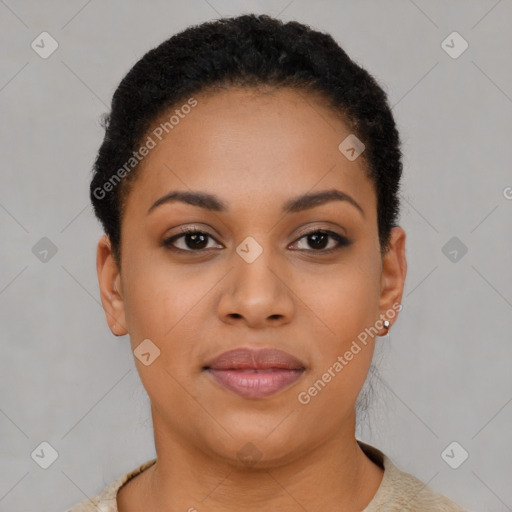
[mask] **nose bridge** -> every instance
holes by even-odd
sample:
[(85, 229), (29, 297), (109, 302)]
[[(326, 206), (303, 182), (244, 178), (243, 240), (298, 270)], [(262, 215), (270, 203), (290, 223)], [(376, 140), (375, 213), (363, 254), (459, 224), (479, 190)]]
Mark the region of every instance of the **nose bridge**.
[(235, 282), (238, 288), (239, 283), (250, 288), (252, 293), (258, 293), (258, 290), (267, 295), (271, 292), (274, 297), (281, 286), (276, 270), (278, 266), (277, 256), (273, 248), (270, 246), (269, 237), (257, 236), (259, 241), (255, 237), (251, 236), (246, 237), (236, 248), (236, 256), (234, 256), (235, 274)]
[(293, 301), (289, 289), (285, 284), (286, 280), (285, 276), (280, 274), (279, 258), (274, 249), (270, 247), (269, 237), (255, 235), (246, 237), (237, 247), (233, 255), (233, 263), (234, 267), (231, 274), (230, 285), (225, 290), (219, 306), (219, 313), (225, 317), (236, 318), (243, 317), (246, 321), (255, 325), (273, 319), (289, 319), (293, 310)]

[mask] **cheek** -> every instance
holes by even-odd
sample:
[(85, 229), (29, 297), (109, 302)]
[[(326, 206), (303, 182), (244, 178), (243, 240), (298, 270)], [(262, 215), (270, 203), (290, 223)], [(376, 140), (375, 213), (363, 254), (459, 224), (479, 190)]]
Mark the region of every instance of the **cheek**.
[(371, 279), (361, 280), (361, 275), (353, 271), (345, 274), (341, 271), (337, 278), (331, 278), (325, 281), (322, 293), (316, 292), (314, 304), (310, 308), (316, 313), (315, 320), (316, 325), (311, 329), (311, 347), (316, 347), (311, 352), (313, 363), (311, 373), (300, 390), (299, 402), (303, 404), (308, 418), (322, 418), (321, 431), (327, 431), (352, 414), (354, 405), (365, 381), (372, 360), (374, 345), (376, 338), (370, 329), (378, 318), (378, 295), (375, 297), (375, 286)]
[(211, 315), (212, 310), (204, 311), (208, 304), (208, 294), (218, 281), (217, 274), (201, 272), (190, 267), (186, 270), (183, 266), (173, 265), (154, 257), (150, 263), (146, 263), (140, 264), (136, 262), (129, 267), (125, 298), (125, 308), (133, 351), (145, 339), (150, 339), (160, 350), (158, 363), (177, 375), (186, 378), (195, 371), (197, 364), (197, 351), (201, 348), (197, 343), (206, 320), (205, 315)]
[(303, 279), (299, 296), (305, 297), (304, 302), (310, 309), (312, 315), (317, 324), (318, 333), (339, 347), (340, 343), (345, 343), (356, 336), (367, 327), (371, 326), (378, 318), (379, 311), (380, 287), (379, 266), (369, 257), (354, 256), (322, 273)]
[[(193, 340), (197, 337), (188, 331), (191, 326), (203, 325), (197, 315), (200, 308), (195, 307), (201, 299), (200, 289), (196, 289), (196, 293), (186, 293), (195, 289), (179, 271), (168, 265), (166, 269), (153, 260), (151, 265), (131, 265), (129, 275), (130, 281), (126, 288), (125, 301), (125, 308), (130, 331), (131, 348), (134, 353), (134, 359), (141, 381), (153, 404), (161, 411), (165, 411), (171, 401), (175, 408), (186, 410), (187, 400), (183, 386), (187, 387), (196, 372)], [(139, 358), (137, 354), (149, 352), (150, 363), (146, 365), (143, 358)]]
[(162, 339), (183, 314), (187, 304), (184, 298), (184, 293), (187, 289), (178, 268), (171, 265), (164, 265), (161, 257), (152, 256), (151, 250), (139, 255), (133, 247), (131, 252), (125, 263), (125, 282), (123, 287), (125, 291), (124, 304), (128, 323), (130, 327), (130, 334), (134, 337), (143, 337)]
[(345, 406), (354, 402), (364, 382), (372, 359), (374, 343), (376, 339), (375, 332), (371, 329), (379, 318), (380, 267), (375, 257), (357, 254), (338, 266), (333, 266), (328, 272), (303, 280), (300, 295), (308, 298), (305, 302), (309, 309), (306, 308), (314, 323), (310, 331), (312, 338), (311, 345), (320, 348), (313, 352), (314, 360), (314, 370), (308, 382), (309, 386), (314, 385), (315, 389), (311, 390), (313, 394), (318, 390), (317, 407), (321, 404), (336, 403), (341, 414)]

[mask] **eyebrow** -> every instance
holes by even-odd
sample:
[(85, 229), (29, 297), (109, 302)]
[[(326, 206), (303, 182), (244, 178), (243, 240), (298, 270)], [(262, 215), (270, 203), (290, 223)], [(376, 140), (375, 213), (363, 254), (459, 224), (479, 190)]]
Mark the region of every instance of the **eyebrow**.
[[(331, 189), (318, 192), (305, 194), (286, 201), (282, 208), (282, 213), (285, 214), (301, 212), (333, 201), (344, 201), (356, 207), (363, 217), (365, 217), (365, 213), (361, 206), (348, 194), (336, 189)], [(151, 205), (147, 213), (148, 214), (161, 205), (176, 202), (180, 202), (212, 211), (219, 212), (229, 212), (230, 210), (227, 204), (215, 195), (203, 192), (172, 191), (161, 197)]]

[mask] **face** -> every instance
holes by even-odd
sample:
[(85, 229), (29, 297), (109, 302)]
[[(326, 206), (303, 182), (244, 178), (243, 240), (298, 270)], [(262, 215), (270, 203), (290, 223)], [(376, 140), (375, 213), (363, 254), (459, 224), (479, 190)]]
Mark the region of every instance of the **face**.
[[(404, 252), (405, 232), (394, 227), (390, 251), (381, 259), (377, 226), (377, 203), (374, 187), (364, 172), (363, 157), (350, 161), (337, 147), (351, 133), (342, 120), (312, 95), (284, 89), (265, 94), (248, 89), (231, 89), (220, 93), (194, 95), (197, 103), (161, 141), (153, 134), (156, 144), (145, 157), (128, 196), (122, 224), (122, 274), (118, 273), (107, 238), (99, 240), (97, 261), (102, 300), (109, 324), (120, 334), (128, 333), (136, 355), (135, 363), (151, 403), (155, 431), (168, 440), (199, 449), (210, 456), (236, 463), (245, 449), (256, 453), (260, 463), (270, 466), (295, 459), (336, 435), (354, 436), (355, 403), (369, 369), (377, 334), (383, 336), (382, 315), (394, 322), (402, 294), (406, 269)], [(304, 368), (264, 397), (236, 392), (220, 383), (204, 366), (223, 352), (238, 348), (281, 350), (299, 360)], [(158, 200), (172, 192), (208, 194), (209, 201)], [(298, 198), (331, 191), (313, 202)], [(185, 234), (190, 228), (199, 233)]]

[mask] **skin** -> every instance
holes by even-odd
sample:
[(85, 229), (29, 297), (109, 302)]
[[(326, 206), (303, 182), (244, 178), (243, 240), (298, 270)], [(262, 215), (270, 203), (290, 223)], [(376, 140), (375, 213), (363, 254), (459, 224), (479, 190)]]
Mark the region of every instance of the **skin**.
[[(110, 328), (118, 335), (129, 333), (132, 351), (148, 337), (161, 353), (148, 367), (135, 356), (134, 361), (150, 400), (158, 462), (124, 485), (117, 495), (119, 512), (147, 510), (250, 511), (360, 511), (373, 499), (384, 472), (363, 453), (355, 439), (355, 404), (368, 372), (377, 338), (370, 337), (366, 346), (305, 406), (298, 401), (298, 393), (306, 390), (325, 373), (361, 333), (401, 301), (406, 273), (405, 232), (400, 226), (393, 229), (390, 250), (381, 258), (378, 239), (376, 193), (365, 173), (363, 157), (350, 162), (337, 148), (351, 131), (318, 97), (284, 88), (265, 92), (232, 88), (224, 92), (195, 94), (198, 105), (146, 156), (127, 199), (122, 225), (122, 273), (117, 269), (108, 238), (103, 236), (97, 246), (97, 267), (101, 298)], [(292, 386), (264, 399), (247, 399), (226, 390), (201, 369), (209, 359), (237, 347), (276, 347), (304, 361), (307, 370)], [(347, 201), (333, 201), (302, 212), (282, 215), (282, 203), (301, 194), (335, 188), (351, 195), (364, 211), (364, 216)], [(164, 204), (146, 213), (155, 200), (172, 190), (213, 192), (229, 205), (230, 212), (214, 212), (179, 202)], [(162, 245), (163, 240), (192, 225), (208, 234), (200, 254), (188, 236), (174, 241), (177, 253)], [(326, 255), (321, 252), (338, 245), (331, 237), (322, 247), (303, 234), (325, 228), (347, 237), (352, 243)], [(250, 235), (264, 251), (253, 263), (247, 263), (235, 250)], [(259, 458), (253, 465), (239, 460), (237, 453), (248, 441)]]

